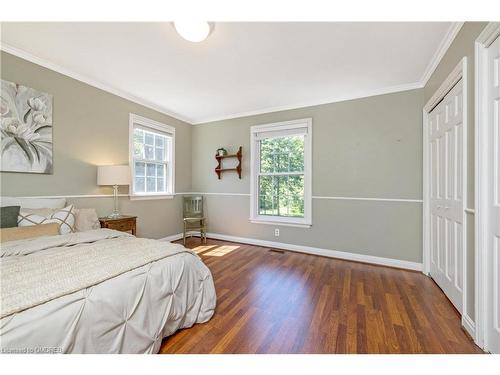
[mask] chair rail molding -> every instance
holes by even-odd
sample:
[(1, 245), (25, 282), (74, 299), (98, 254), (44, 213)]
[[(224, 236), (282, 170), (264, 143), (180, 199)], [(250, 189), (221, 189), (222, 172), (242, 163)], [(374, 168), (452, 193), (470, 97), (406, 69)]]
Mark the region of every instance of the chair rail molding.
[[(394, 198), (372, 197), (355, 197), (333, 196), (314, 196), (313, 194), (312, 199), (325, 200), (343, 200), (366, 201), (392, 202), (413, 203), (421, 204), (424, 200), (420, 199)], [(73, 195), (69, 194), (70, 195), (48, 195), (26, 196), (15, 196), (21, 198), (106, 198), (113, 197), (113, 194), (77, 194)], [(251, 193), (227, 192), (178, 192), (168, 196), (170, 197), (180, 195), (192, 195), (223, 196), (234, 196), (249, 197)], [(118, 194), (118, 197), (130, 197), (130, 194)], [(13, 195), (6, 194), (6, 196), (11, 196)]]

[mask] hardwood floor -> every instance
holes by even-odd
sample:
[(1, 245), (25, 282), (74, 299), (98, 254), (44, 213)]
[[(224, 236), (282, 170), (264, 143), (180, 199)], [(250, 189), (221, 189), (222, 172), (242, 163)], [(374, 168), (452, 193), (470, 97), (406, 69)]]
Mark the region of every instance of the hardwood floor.
[(215, 314), (209, 322), (180, 331), (163, 341), (160, 353), (482, 353), (462, 329), (458, 313), (435, 283), (421, 273), (297, 253), (274, 251), (267, 248), (223, 241), (210, 240), (203, 246), (198, 238), (192, 238), (186, 246), (195, 249), (213, 273), (217, 294), (217, 306)]

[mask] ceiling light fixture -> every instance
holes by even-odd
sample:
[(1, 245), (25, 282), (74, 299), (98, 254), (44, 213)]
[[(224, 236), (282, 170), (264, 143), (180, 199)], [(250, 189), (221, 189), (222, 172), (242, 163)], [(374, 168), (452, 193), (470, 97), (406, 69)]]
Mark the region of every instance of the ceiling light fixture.
[(179, 35), (185, 39), (192, 42), (200, 42), (206, 39), (210, 33), (210, 25), (208, 22), (186, 21), (182, 21), (178, 22), (174, 22), (174, 27)]

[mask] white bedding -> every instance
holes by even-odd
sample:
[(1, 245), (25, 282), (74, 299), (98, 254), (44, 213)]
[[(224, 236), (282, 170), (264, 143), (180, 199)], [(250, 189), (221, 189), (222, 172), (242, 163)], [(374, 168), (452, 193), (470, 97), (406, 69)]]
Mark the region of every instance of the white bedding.
[[(0, 320), (0, 348), (3, 353), (27, 352), (100, 353), (158, 353), (162, 339), (179, 329), (208, 321), (214, 313), (216, 298), (211, 273), (196, 254), (166, 242), (162, 242), (168, 255), (160, 259), (141, 265), (103, 281), (67, 294), (58, 292), (58, 296), (44, 303), (31, 302), (33, 306), (6, 316)], [(84, 250), (89, 243), (89, 235), (67, 235), (73, 238), (61, 246), (61, 236), (48, 237), (44, 241), (53, 244), (40, 246), (31, 240), (20, 245), (1, 248), (4, 262), (13, 257), (50, 257), (59, 252), (72, 251), (80, 245)], [(95, 240), (112, 242), (123, 238), (110, 238), (108, 229), (108, 238)], [(141, 245), (141, 240), (130, 236), (129, 240)], [(94, 234), (90, 236), (100, 238)]]

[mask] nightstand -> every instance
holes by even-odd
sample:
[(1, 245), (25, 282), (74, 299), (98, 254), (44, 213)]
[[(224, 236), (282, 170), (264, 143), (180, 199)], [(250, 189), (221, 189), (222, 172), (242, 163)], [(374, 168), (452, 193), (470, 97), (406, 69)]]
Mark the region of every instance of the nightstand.
[(134, 236), (136, 233), (136, 216), (128, 216), (124, 215), (117, 218), (113, 218), (103, 217), (99, 218), (100, 223), (102, 228), (106, 228), (126, 232), (131, 232)]

